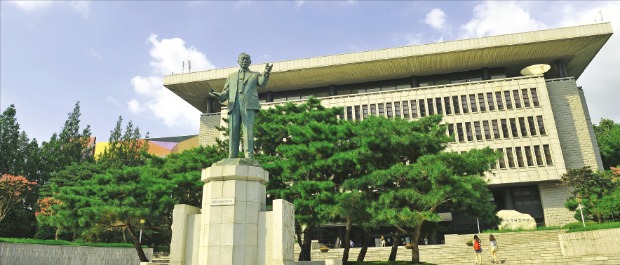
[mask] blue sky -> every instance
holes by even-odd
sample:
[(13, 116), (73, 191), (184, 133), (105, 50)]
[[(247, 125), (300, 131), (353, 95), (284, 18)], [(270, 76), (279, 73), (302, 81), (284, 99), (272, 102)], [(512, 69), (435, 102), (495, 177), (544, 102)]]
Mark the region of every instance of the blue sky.
[(18, 122), (30, 138), (47, 142), (53, 133), (59, 131), (76, 101), (80, 101), (83, 126), (88, 124), (99, 141), (106, 141), (119, 116), (138, 125), (143, 133), (149, 131), (151, 137), (160, 137), (197, 134), (200, 113), (162, 86), (162, 77), (173, 72), (182, 72), (182, 61), (192, 60), (192, 72), (216, 68), (235, 66), (237, 55), (244, 51), (251, 54), (254, 63), (261, 63), (428, 43), (594, 23), (602, 20), (612, 23), (615, 33), (579, 79), (578, 84), (583, 86), (593, 122), (597, 123), (603, 117), (620, 121), (620, 110), (617, 106), (620, 95), (620, 14), (620, 2), (570, 1), (500, 1), (259, 1), (152, 1), (0, 1), (0, 110), (5, 110), (9, 104), (16, 104)]

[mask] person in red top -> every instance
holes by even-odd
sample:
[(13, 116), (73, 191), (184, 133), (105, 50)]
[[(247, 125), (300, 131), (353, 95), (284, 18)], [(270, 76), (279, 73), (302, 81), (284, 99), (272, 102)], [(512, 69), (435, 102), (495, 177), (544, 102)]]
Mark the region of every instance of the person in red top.
[(476, 258), (476, 264), (482, 264), (482, 258), (481, 254), (482, 252), (481, 241), (477, 235), (474, 235), (473, 243), (473, 247), (475, 252)]

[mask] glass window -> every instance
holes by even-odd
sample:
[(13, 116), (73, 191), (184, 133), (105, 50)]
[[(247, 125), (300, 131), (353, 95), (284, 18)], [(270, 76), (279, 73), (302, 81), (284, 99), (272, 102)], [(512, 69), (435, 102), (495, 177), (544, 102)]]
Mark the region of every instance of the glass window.
[(459, 142), (464, 142), (465, 140), (463, 132), (463, 128), (462, 123), (457, 123), (457, 132), (459, 140)]
[(524, 106), (525, 107), (530, 107), (530, 101), (528, 91), (527, 89), (522, 89), (521, 92), (522, 90), (522, 95)]
[(538, 131), (539, 131), (541, 135), (546, 135), (546, 131), (544, 126), (543, 117), (541, 116), (537, 116), (538, 126)]
[(454, 139), (455, 139), (454, 136), (455, 136), (454, 133), (454, 125), (452, 124), (448, 124), (448, 130), (449, 136), (450, 136)]
[(377, 111), (376, 113), (376, 106), (375, 104), (371, 104), (370, 107), (371, 115), (374, 115), (372, 116), (376, 115)]
[(412, 118), (416, 118), (418, 117), (418, 113), (417, 102), (416, 100), (412, 100), (410, 101), (411, 105), (411, 116)]
[(467, 137), (467, 141), (473, 141), (473, 137), (472, 132), (471, 124), (470, 122), (466, 122), (465, 125), (466, 133)]
[(420, 117), (424, 117), (426, 116), (426, 112), (425, 103), (423, 99), (420, 99), (419, 101)]
[(519, 94), (519, 90), (513, 90), (513, 95), (515, 106), (515, 108), (522, 108), (521, 103), (520, 97)]
[(352, 120), (353, 118), (353, 113), (352, 115), (353, 108), (350, 106), (347, 107), (347, 112), (346, 119), (348, 120)]
[(445, 112), (447, 116), (448, 115), (452, 114), (451, 109), (450, 101), (450, 97), (444, 97)]
[(479, 121), (475, 121), (474, 124), (474, 128), (475, 132), (476, 140), (481, 141), (482, 139), (482, 134), (481, 130), (480, 123)]
[(409, 112), (409, 110), (408, 101), (402, 101), (403, 113), (403, 117), (406, 119), (410, 119)]
[(523, 137), (527, 137), (528, 135), (527, 129), (524, 117), (521, 117), (517, 120), (519, 120), (519, 124), (522, 138)]
[(534, 152), (536, 159), (537, 165), (540, 166), (544, 166), (544, 164), (542, 158), (540, 147), (539, 145), (534, 145)]
[(550, 166), (553, 165), (552, 157), (549, 145), (543, 145), (543, 149), (545, 156), (546, 164)]
[(535, 119), (531, 116), (529, 116), (528, 118), (527, 116), (529, 128), (530, 130), (530, 134), (533, 136), (537, 135), (536, 126), (534, 120)]
[(487, 95), (487, 102), (489, 110), (490, 111), (494, 111), (495, 109), (495, 105), (493, 99), (493, 94), (492, 92), (488, 92)]
[(443, 115), (443, 110), (442, 105), (441, 98), (435, 98), (435, 99), (437, 114), (442, 115)]
[(505, 155), (503, 151), (503, 149), (499, 148), (497, 150), (498, 153), (499, 151), (500, 155), (498, 159), (499, 165), (500, 168), (502, 169), (506, 168)]
[(489, 125), (489, 121), (485, 121), (487, 120), (483, 121), (483, 127), (485, 135), (485, 139), (487, 140), (491, 140), (492, 138), (491, 139), (491, 134)]
[(360, 120), (361, 119), (360, 106), (355, 106), (355, 118), (356, 120)]
[(515, 168), (514, 157), (514, 155), (511, 147), (507, 147), (509, 148), (506, 148), (506, 153), (508, 162), (508, 166), (511, 168)]
[(499, 139), (501, 138), (499, 130), (499, 128), (497, 120), (492, 120), (492, 124), (494, 139)]
[(461, 98), (461, 105), (463, 109), (463, 113), (467, 113), (469, 112), (468, 110), (468, 106), (467, 97), (464, 95), (462, 95)]
[(539, 100), (537, 95), (537, 91), (536, 88), (531, 88), (530, 90), (532, 98), (532, 102), (534, 106), (535, 107), (539, 107)]
[(432, 98), (428, 98), (430, 99), (427, 99), (427, 105), (429, 116), (435, 114), (434, 109), (433, 99)]
[(386, 103), (386, 108), (387, 116), (388, 118), (392, 118), (393, 116), (392, 107), (392, 103)]
[(401, 117), (400, 102), (395, 102), (393, 103), (394, 105), (395, 117)]
[(510, 91), (504, 91), (504, 96), (506, 105), (506, 109), (512, 109), (512, 103), (510, 93)]
[(502, 132), (505, 139), (509, 138), (509, 131), (507, 121), (506, 119), (501, 119), (500, 121), (502, 128)]
[(456, 114), (460, 114), (460, 108), (458, 98), (458, 96), (452, 96), (452, 101), (454, 109), (454, 113)]
[(515, 118), (511, 118), (509, 119), (510, 123), (511, 131), (513, 139), (514, 138), (519, 137), (518, 133), (518, 129), (516, 124), (516, 120)]
[(478, 110), (476, 104), (476, 95), (474, 94), (470, 94), (469, 96), (471, 108), (472, 113), (473, 112), (477, 112)]
[(495, 92), (497, 106), (499, 111), (504, 109), (503, 101), (502, 97), (501, 92), (497, 91), (499, 92)]
[(519, 168), (525, 167), (524, 164), (522, 152), (522, 148), (520, 147), (515, 147), (515, 151), (517, 160), (517, 164)]
[(534, 162), (533, 161), (531, 151), (531, 147), (529, 146), (527, 146), (523, 149), (525, 150), (525, 154), (528, 166), (534, 166)]
[(362, 116), (365, 120), (368, 116), (368, 105), (362, 105)]
[(384, 103), (379, 103), (378, 106), (378, 115), (381, 117), (385, 117), (384, 112), (385, 114), (384, 109)]
[(478, 96), (478, 104), (481, 112), (485, 112), (486, 110), (485, 100), (484, 95), (483, 93), (479, 93)]

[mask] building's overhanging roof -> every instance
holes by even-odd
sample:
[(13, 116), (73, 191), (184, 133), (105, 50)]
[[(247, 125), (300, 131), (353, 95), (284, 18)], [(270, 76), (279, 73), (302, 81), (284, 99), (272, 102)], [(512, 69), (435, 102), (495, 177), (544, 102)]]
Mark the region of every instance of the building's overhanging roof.
[[(522, 68), (535, 64), (549, 64), (553, 66), (556, 60), (561, 59), (565, 61), (568, 76), (579, 78), (587, 66), (613, 33), (610, 22), (595, 24), (487, 37), (368, 51), (284, 61), (274, 63), (267, 90), (273, 92), (334, 85), (346, 84), (457, 72), (486, 68), (505, 67), (508, 74), (517, 75)], [(221, 91), (228, 74), (237, 70), (237, 66), (190, 73), (169, 75), (164, 77), (164, 86), (179, 96), (202, 112), (206, 111), (206, 100), (211, 89)], [(255, 71), (263, 72), (265, 65), (260, 64), (249, 67)]]

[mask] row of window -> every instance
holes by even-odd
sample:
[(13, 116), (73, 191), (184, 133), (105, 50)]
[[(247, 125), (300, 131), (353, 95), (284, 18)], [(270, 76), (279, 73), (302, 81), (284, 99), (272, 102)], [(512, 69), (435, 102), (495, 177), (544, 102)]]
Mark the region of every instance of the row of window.
[(517, 168), (524, 168), (538, 166), (540, 167), (545, 166), (552, 166), (553, 163), (551, 151), (549, 145), (545, 144), (546, 145), (538, 145), (519, 147), (498, 148), (497, 151), (502, 153), (496, 164), (491, 165), (493, 169), (500, 168), (498, 169)]
[(423, 117), (436, 114), (448, 115), (474, 113), (478, 112), (483, 113), (488, 111), (516, 109), (523, 108), (536, 107), (540, 106), (536, 88), (528, 89), (517, 89), (509, 91), (500, 91), (454, 96), (439, 97), (397, 102), (380, 103), (367, 105), (349, 106), (346, 111), (346, 119), (351, 120), (358, 120), (365, 118), (369, 115), (376, 115), (390, 118), (395, 117), (399, 117), (407, 119), (414, 118)]
[(455, 141), (462, 142), (482, 141), (483, 140), (494, 140), (532, 136), (536, 136), (537, 134), (546, 135), (546, 130), (544, 124), (543, 117), (539, 115), (540, 116), (531, 116), (515, 118), (501, 119), (467, 122), (452, 124), (447, 124), (449, 136), (454, 137)]

